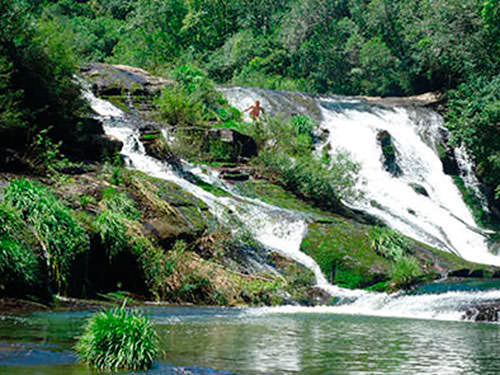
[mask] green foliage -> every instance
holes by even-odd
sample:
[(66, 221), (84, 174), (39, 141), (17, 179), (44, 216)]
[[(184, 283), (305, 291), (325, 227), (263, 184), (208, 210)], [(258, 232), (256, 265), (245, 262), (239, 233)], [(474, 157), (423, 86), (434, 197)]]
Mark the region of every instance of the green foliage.
[(78, 85), (74, 81), (74, 75), (77, 70), (77, 62), (67, 41), (57, 24), (45, 19), (35, 17), (37, 9), (35, 3), (22, 0), (11, 1), (1, 0), (0, 5), (0, 84), (2, 91), (0, 102), (0, 147), (8, 147), (23, 152), (33, 141), (33, 137), (44, 129), (50, 129), (49, 136), (56, 143), (61, 140), (73, 140), (77, 131), (76, 126), (78, 114), (85, 108)]
[(425, 0), (418, 4), (407, 0), (333, 1), (321, 0), (289, 1), (283, 0), (261, 1), (237, 0), (229, 2), (218, 0), (154, 0), (114, 1), (109, 4), (62, 0), (47, 2), (43, 11), (62, 25), (66, 37), (85, 60), (104, 60), (164, 71), (181, 64), (200, 64), (216, 81), (278, 89), (360, 94), (391, 95), (454, 87), (472, 74), (498, 72), (499, 38), (499, 7), (497, 0), (465, 0), (459, 3), (447, 0), (436, 3), (431, 0)]
[(0, 237), (0, 289), (9, 294), (21, 290), (27, 291), (29, 287), (35, 286), (39, 279), (39, 267), (38, 260), (32, 250), (26, 248), (23, 244)]
[(101, 212), (94, 222), (95, 227), (101, 239), (101, 242), (108, 254), (110, 260), (114, 258), (117, 254), (128, 249), (129, 245), (127, 233), (128, 229), (128, 223), (126, 218), (118, 212), (114, 212), (108, 209)]
[(400, 256), (394, 264), (390, 274), (392, 280), (396, 287), (403, 287), (407, 286), (411, 284), (417, 280), (423, 274), (421, 269), (416, 259), (412, 256)]
[(500, 121), (500, 75), (496, 75), (492, 79), (482, 78), (473, 79), (466, 84), (459, 86), (457, 90), (450, 93), (448, 120), (447, 126), (451, 131), (453, 141), (456, 145), (465, 144), (472, 154), (477, 164), (477, 173), (482, 180), (494, 188), (500, 187), (500, 129), (498, 125)]
[(176, 87), (170, 88), (168, 87), (163, 90), (161, 95), (156, 102), (161, 118), (167, 121), (171, 125), (193, 125), (200, 124), (203, 119), (203, 108), (202, 104), (186, 92), (188, 91), (181, 87)]
[(202, 125), (206, 120), (220, 119), (223, 121), (230, 121), (239, 119), (240, 114), (229, 107), (223, 98), (221, 93), (215, 90), (215, 86), (213, 81), (209, 79), (204, 71), (191, 65), (183, 65), (178, 67), (171, 72), (171, 77), (177, 82), (178, 86), (165, 88), (156, 103), (160, 116), (172, 125)]
[(158, 352), (158, 337), (152, 324), (147, 317), (137, 312), (127, 310), (124, 307), (120, 308), (94, 314), (88, 321), (84, 332), (76, 346), (76, 350), (82, 360), (92, 367), (102, 371), (131, 370), (146, 370), (152, 367), (154, 359)]
[(354, 199), (358, 194), (355, 188), (359, 166), (351, 160), (348, 154), (342, 153), (335, 153), (330, 166), (326, 167), (313, 153), (313, 130), (315, 125), (312, 120), (304, 116), (300, 116), (288, 121), (284, 121), (273, 117), (257, 123), (251, 132), (260, 149), (259, 155), (252, 161), (261, 175), (280, 184), (300, 197), (313, 202), (321, 207), (337, 211), (341, 208), (340, 199)]
[(394, 260), (400, 259), (410, 247), (410, 243), (408, 239), (398, 232), (388, 228), (382, 227), (374, 227), (369, 234), (372, 248), (381, 255), (389, 259)]
[(122, 215), (130, 220), (138, 220), (140, 217), (140, 213), (135, 206), (135, 202), (127, 196), (126, 192), (119, 192), (113, 188), (105, 188), (102, 193), (102, 201), (106, 208), (114, 213)]
[(65, 289), (72, 264), (77, 255), (88, 250), (89, 240), (85, 231), (75, 219), (71, 210), (67, 207), (46, 188), (37, 183), (23, 179), (12, 181), (3, 194), (6, 206), (17, 210), (22, 216), (24, 221), (31, 227), (36, 240), (45, 252), (45, 256), (50, 268), (51, 278), (55, 283), (58, 292), (63, 293)]
[(388, 228), (376, 227), (370, 231), (369, 235), (372, 248), (379, 254), (392, 261), (392, 269), (390, 273), (392, 283), (397, 288), (405, 287), (416, 281), (423, 273), (417, 260), (412, 256), (407, 254), (411, 247), (410, 241), (398, 232)]

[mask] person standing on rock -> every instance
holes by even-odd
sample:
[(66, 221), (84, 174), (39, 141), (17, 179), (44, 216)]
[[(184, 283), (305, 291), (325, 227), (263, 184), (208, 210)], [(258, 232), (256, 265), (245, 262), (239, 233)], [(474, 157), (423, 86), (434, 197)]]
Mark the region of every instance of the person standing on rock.
[(256, 121), (260, 121), (260, 112), (265, 113), (264, 109), (260, 105), (260, 101), (258, 100), (257, 99), (254, 105), (249, 107), (242, 112), (246, 112), (250, 111), (250, 116)]

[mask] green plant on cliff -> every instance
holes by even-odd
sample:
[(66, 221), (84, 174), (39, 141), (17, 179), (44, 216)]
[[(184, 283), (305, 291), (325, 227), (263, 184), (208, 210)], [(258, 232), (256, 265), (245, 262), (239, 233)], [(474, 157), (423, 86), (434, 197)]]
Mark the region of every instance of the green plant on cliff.
[(19, 212), (25, 222), (29, 226), (49, 265), (51, 278), (59, 293), (64, 293), (66, 288), (72, 264), (78, 255), (88, 250), (89, 246), (89, 238), (84, 230), (74, 217), (72, 211), (48, 189), (37, 183), (22, 178), (11, 182), (5, 190), (4, 195), (5, 204)]
[(152, 367), (153, 362), (158, 352), (158, 338), (155, 330), (149, 319), (139, 312), (126, 310), (122, 305), (122, 309), (114, 309), (94, 314), (88, 321), (85, 329), (76, 346), (76, 350), (83, 362), (96, 369), (103, 371), (127, 370), (131, 371), (146, 370)]
[(378, 227), (374, 227), (369, 234), (372, 248), (379, 254), (392, 261), (392, 269), (390, 273), (391, 279), (394, 284), (397, 288), (408, 286), (420, 277), (423, 273), (417, 260), (412, 256), (408, 254), (411, 248), (411, 244), (410, 240), (397, 231), (388, 228)]
[(49, 136), (57, 142), (61, 140), (71, 140), (75, 133), (78, 113), (86, 108), (80, 94), (80, 87), (73, 81), (78, 65), (66, 38), (57, 24), (45, 19), (35, 18), (36, 5), (31, 2), (20, 0), (11, 1), (1, 0), (0, 7), (0, 85), (3, 89), (0, 101), (0, 133), (7, 134), (8, 143), (2, 147), (9, 147), (21, 151), (31, 143), (31, 137), (39, 131), (51, 127)]
[(406, 255), (403, 255), (396, 259), (390, 274), (392, 281), (398, 289), (407, 286), (411, 284), (421, 276), (423, 275), (422, 269), (420, 267), (415, 257)]
[(369, 235), (371, 242), (371, 246), (381, 255), (389, 259), (396, 260), (404, 255), (405, 251), (409, 250), (410, 244), (408, 239), (398, 232), (393, 230), (389, 228), (381, 227), (375, 227), (370, 231)]
[(0, 290), (7, 295), (14, 295), (18, 293), (26, 292), (40, 280), (39, 267), (38, 259), (32, 250), (25, 247), (25, 245), (2, 237), (0, 237)]

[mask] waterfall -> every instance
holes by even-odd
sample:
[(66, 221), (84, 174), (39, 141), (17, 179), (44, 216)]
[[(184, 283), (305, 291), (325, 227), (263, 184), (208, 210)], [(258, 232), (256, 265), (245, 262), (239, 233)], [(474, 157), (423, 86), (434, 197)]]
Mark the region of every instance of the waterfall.
[[(318, 286), (334, 296), (341, 297), (339, 305), (310, 307), (296, 306), (269, 307), (247, 310), (250, 315), (294, 313), (299, 312), (353, 314), (413, 318), (451, 320), (460, 320), (465, 309), (470, 306), (500, 299), (500, 290), (476, 292), (449, 292), (441, 294), (407, 295), (403, 293), (393, 294), (367, 292), (360, 290), (349, 290), (329, 284), (315, 261), (310, 257), (300, 251), (300, 245), (308, 225), (309, 217), (304, 214), (276, 207), (257, 200), (239, 195), (228, 186), (213, 173), (202, 173), (200, 168), (187, 165), (189, 171), (207, 182), (223, 189), (228, 193), (228, 197), (217, 197), (195, 185), (178, 175), (169, 165), (147, 155), (139, 139), (139, 132), (133, 118), (128, 118), (125, 113), (108, 102), (98, 98), (87, 90), (83, 94), (103, 122), (106, 134), (116, 137), (124, 143), (122, 153), (128, 166), (158, 178), (175, 183), (207, 204), (211, 212), (223, 222), (227, 221), (228, 214), (236, 217), (255, 239), (268, 248), (276, 251), (302, 264), (314, 272)], [(410, 122), (408, 114), (401, 110), (389, 113), (395, 116), (390, 125), (374, 122), (366, 133), (373, 135), (376, 129), (383, 126), (389, 127), (397, 141), (398, 148), (404, 138), (393, 128), (400, 122), (410, 129), (404, 129), (403, 135), (419, 137), (415, 126)], [(459, 209), (456, 221), (463, 224), (462, 228), (475, 228), (471, 217), (456, 200), (461, 201), (453, 189), (454, 185), (445, 186), (455, 194), (451, 197), (442, 197), (442, 201), (435, 206), (443, 205), (441, 213), (446, 213), (456, 204)], [(415, 169), (415, 175), (422, 176), (418, 181), (422, 182), (429, 191), (434, 191), (434, 183), (448, 181), (442, 176), (434, 176), (435, 182), (423, 169), (429, 165), (419, 165), (420, 159), (414, 167), (403, 164), (403, 171), (408, 172), (410, 167)], [(336, 124), (341, 121), (332, 114), (323, 113), (326, 120), (321, 124), (331, 131), (329, 141), (335, 145), (347, 146), (348, 142), (342, 141), (342, 135), (334, 139)], [(267, 101), (262, 92), (251, 90), (252, 96), (246, 95), (242, 101), (246, 105), (256, 98), (263, 98), (264, 105), (271, 105), (271, 100)], [(437, 163), (429, 147), (422, 160), (435, 164), (431, 173), (438, 173)], [(450, 246), (456, 244), (437, 231), (437, 238), (442, 246)], [(375, 154), (374, 158), (378, 161), (380, 154), (375, 150), (375, 146), (362, 144)], [(427, 228), (423, 225), (423, 230), (415, 237), (426, 236)], [(370, 170), (365, 168), (362, 172), (364, 177), (370, 177)], [(385, 183), (394, 182), (392, 178), (385, 176)], [(381, 118), (390, 119), (390, 115), (383, 112)], [(359, 122), (352, 120), (349, 124), (353, 126)], [(440, 123), (436, 120), (432, 125), (437, 127)], [(386, 173), (377, 166), (377, 172)], [(387, 193), (396, 193), (391, 187)], [(361, 133), (359, 139), (362, 143), (369, 140), (362, 140)], [(431, 237), (425, 237), (426, 241), (432, 241)], [(397, 211), (392, 211), (393, 215), (397, 217)], [(400, 152), (410, 152), (403, 148)], [(409, 138), (415, 144), (417, 140)], [(410, 194), (407, 188), (404, 194)], [(419, 142), (418, 147), (425, 147)], [(440, 191), (436, 195), (444, 193)]]
[(167, 164), (147, 155), (139, 137), (139, 131), (135, 125), (133, 119), (127, 117), (124, 112), (106, 101), (96, 97), (87, 89), (83, 94), (93, 109), (100, 117), (106, 134), (114, 137), (123, 142), (122, 154), (128, 166), (143, 172), (151, 176), (175, 183), (185, 190), (204, 202), (209, 208), (212, 214), (222, 222), (228, 223), (231, 216), (241, 222), (244, 229), (250, 232), (254, 239), (269, 249), (277, 252), (305, 266), (314, 273), (318, 287), (333, 295), (349, 297), (357, 296), (365, 292), (359, 291), (354, 291), (337, 287), (330, 284), (323, 275), (319, 266), (312, 258), (300, 251), (300, 246), (308, 226), (309, 219), (307, 215), (273, 206), (255, 199), (248, 198), (237, 194), (216, 178), (203, 174), (199, 168), (190, 168), (191, 172), (202, 179), (208, 179), (210, 183), (217, 184), (229, 193), (230, 197), (218, 197), (181, 177)]
[[(304, 113), (320, 119), (320, 129), (327, 132), (331, 152), (347, 151), (360, 166), (360, 182), (358, 186), (364, 197), (353, 202), (344, 202), (351, 207), (364, 211), (384, 221), (388, 226), (422, 242), (442, 250), (456, 254), (469, 261), (500, 266), (500, 257), (491, 254), (488, 250), (485, 232), (477, 227), (472, 214), (451, 177), (445, 174), (437, 149), (440, 134), (446, 131), (443, 126), (443, 118), (433, 111), (423, 108), (372, 104), (362, 99), (343, 97), (312, 97), (301, 94), (235, 87), (222, 90), (229, 102), (240, 110), (258, 99), (269, 113)], [(382, 148), (377, 138), (382, 130), (390, 135), (396, 152), (395, 159), (401, 173), (396, 177), (384, 168)], [(456, 152), (465, 182), (479, 194), (471, 163), (463, 149), (457, 149)], [(422, 187), (426, 194), (416, 191), (415, 186)]]

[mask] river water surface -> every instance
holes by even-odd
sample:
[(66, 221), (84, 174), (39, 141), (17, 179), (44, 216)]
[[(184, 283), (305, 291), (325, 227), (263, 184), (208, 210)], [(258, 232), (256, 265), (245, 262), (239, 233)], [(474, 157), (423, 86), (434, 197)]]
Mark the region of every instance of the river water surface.
[[(330, 374), (451, 374), (500, 374), (500, 327), (495, 324), (374, 317), (321, 313), (289, 312), (285, 309), (244, 308), (155, 307), (144, 309), (155, 323), (161, 339), (162, 354), (148, 375), (185, 374), (297, 374), (309, 375)], [(0, 375), (91, 375), (91, 371), (78, 363), (72, 348), (89, 312), (50, 312), (16, 316), (0, 316)]]

